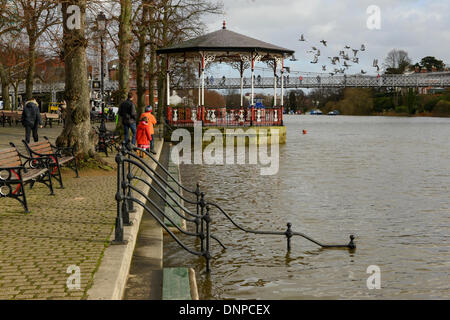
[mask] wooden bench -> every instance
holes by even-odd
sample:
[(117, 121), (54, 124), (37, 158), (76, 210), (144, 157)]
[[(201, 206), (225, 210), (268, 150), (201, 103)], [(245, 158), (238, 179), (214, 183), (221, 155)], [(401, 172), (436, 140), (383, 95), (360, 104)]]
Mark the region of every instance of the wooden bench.
[(18, 151), (14, 144), (10, 143), (11, 148), (4, 149), (0, 150), (0, 198), (9, 197), (18, 200), (23, 206), (26, 213), (29, 213), (26, 197), (25, 189), (25, 185), (30, 184), (30, 190), (36, 182), (45, 184), (50, 190), (50, 194), (54, 195), (50, 172), (48, 166), (50, 158), (46, 157), (35, 158), (27, 157)]
[(52, 129), (53, 121), (57, 121), (55, 122), (60, 123), (60, 117), (58, 114), (52, 113), (42, 113), (41, 116), (42, 120), (44, 124), (44, 127), (47, 127), (49, 124)]
[(21, 120), (19, 115), (18, 112), (14, 111), (1, 111), (0, 116), (0, 117), (3, 127), (5, 127), (6, 122), (7, 124), (8, 122), (11, 127), (13, 122), (16, 124)]
[(65, 165), (70, 168), (76, 173), (76, 177), (79, 178), (77, 163), (73, 148), (59, 148), (51, 144), (47, 137), (44, 137), (45, 140), (39, 142), (33, 143), (28, 143), (24, 140), (22, 140), (31, 158), (32, 157), (50, 157), (51, 161), (49, 165), (50, 172), (52, 177), (56, 178), (59, 183), (61, 188), (64, 188), (63, 183), (61, 172), (60, 168)]

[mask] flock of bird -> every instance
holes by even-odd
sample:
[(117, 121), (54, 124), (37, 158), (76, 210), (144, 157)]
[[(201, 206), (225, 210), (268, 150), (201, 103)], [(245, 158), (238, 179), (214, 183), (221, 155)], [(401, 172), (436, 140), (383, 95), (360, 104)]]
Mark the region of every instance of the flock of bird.
[[(363, 43), (359, 49), (353, 49), (347, 45), (341, 50), (337, 56), (327, 57), (330, 61), (331, 65), (338, 66), (339, 63), (339, 67), (334, 67), (330, 75), (340, 74), (338, 73), (344, 74), (352, 65), (347, 62), (351, 62), (355, 64), (359, 64), (358, 52), (362, 52), (366, 51), (366, 47)], [(320, 49), (312, 45), (311, 50), (306, 51), (307, 53), (311, 53), (315, 56), (311, 62), (313, 64), (317, 64), (321, 55)], [(378, 65), (378, 59), (373, 59), (373, 66), (379, 73), (380, 69)], [(303, 33), (298, 41), (302, 42), (307, 42)], [(320, 42), (326, 48), (328, 41), (322, 39)], [(327, 71), (327, 65), (322, 65), (322, 71)], [(290, 61), (298, 61), (294, 55)], [(365, 74), (368, 72), (361, 69), (361, 74)], [(351, 52), (353, 52), (353, 56), (351, 56)]]

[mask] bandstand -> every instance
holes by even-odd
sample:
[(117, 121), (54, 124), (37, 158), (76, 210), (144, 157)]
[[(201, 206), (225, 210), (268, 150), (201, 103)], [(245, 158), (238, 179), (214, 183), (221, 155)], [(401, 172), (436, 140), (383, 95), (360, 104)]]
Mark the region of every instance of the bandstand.
[[(167, 60), (167, 119), (169, 124), (173, 126), (193, 126), (196, 121), (201, 121), (204, 126), (226, 127), (231, 126), (283, 126), (284, 86), (284, 60), (293, 55), (294, 51), (245, 36), (227, 29), (224, 21), (222, 29), (178, 44), (157, 50), (157, 55), (165, 55)], [(212, 106), (205, 106), (205, 67), (214, 62), (234, 64), (240, 72), (240, 108), (231, 108)], [(182, 63), (187, 62), (198, 63), (199, 71), (198, 94), (198, 105), (190, 107), (174, 107), (170, 105), (170, 76), (171, 66), (178, 62)], [(255, 105), (255, 66), (257, 62), (265, 63), (273, 70), (274, 78), (274, 99), (273, 106), (258, 109)], [(251, 67), (251, 91), (250, 106), (244, 106), (244, 71)], [(277, 105), (277, 98), (278, 90), (276, 82), (280, 83), (281, 90), (280, 105)], [(278, 72), (280, 72), (281, 81), (277, 81), (278, 77)], [(222, 81), (218, 79), (212, 81)]]

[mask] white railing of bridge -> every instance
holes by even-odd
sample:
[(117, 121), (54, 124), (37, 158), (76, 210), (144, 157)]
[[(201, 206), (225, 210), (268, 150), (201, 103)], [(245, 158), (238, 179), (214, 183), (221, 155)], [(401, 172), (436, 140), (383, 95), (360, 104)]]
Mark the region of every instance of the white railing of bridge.
[[(427, 74), (395, 75), (369, 76), (361, 75), (338, 76), (324, 75), (297, 77), (285, 76), (284, 86), (288, 89), (297, 88), (316, 88), (369, 87), (450, 87), (450, 73), (429, 73)], [(205, 88), (210, 89), (240, 89), (241, 83), (239, 78), (214, 78), (208, 77), (205, 83)], [(33, 87), (33, 93), (63, 92), (65, 88), (65, 82), (59, 82), (57, 83), (35, 83)], [(274, 77), (255, 77), (254, 84), (255, 88), (274, 88)], [(172, 83), (171, 87), (175, 89), (189, 89), (198, 88), (198, 80), (194, 80), (189, 82)], [(106, 81), (104, 87), (106, 91), (113, 91), (118, 89), (118, 81)], [(247, 89), (251, 88), (251, 78), (247, 77), (244, 80), (244, 88)], [(19, 94), (25, 93), (25, 83), (20, 83), (18, 90)], [(281, 88), (281, 78), (277, 79), (277, 88)], [(9, 93), (14, 94), (12, 86)]]

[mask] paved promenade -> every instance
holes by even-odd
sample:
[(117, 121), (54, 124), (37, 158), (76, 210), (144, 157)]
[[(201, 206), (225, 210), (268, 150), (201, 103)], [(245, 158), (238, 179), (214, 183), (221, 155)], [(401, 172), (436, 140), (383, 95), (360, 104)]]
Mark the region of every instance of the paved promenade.
[[(0, 198), (0, 299), (85, 299), (87, 291), (92, 285), (93, 276), (100, 264), (114, 227), (116, 211), (114, 197), (116, 185), (116, 170), (87, 169), (80, 172), (80, 178), (76, 179), (73, 171), (67, 169), (62, 171), (65, 189), (55, 188), (55, 196), (50, 196), (47, 187), (37, 183), (31, 191), (27, 186), (27, 197), (31, 214), (25, 214), (21, 205), (18, 201), (8, 198)], [(20, 145), (24, 130), (20, 127), (7, 127), (0, 127), (0, 149), (7, 147), (10, 141)], [(66, 270), (71, 266), (80, 267), (81, 277), (81, 289), (69, 290), (67, 282), (70, 275)], [(62, 129), (61, 125), (39, 131), (41, 137), (47, 135), (53, 142)], [(114, 153), (106, 160), (113, 164)]]

